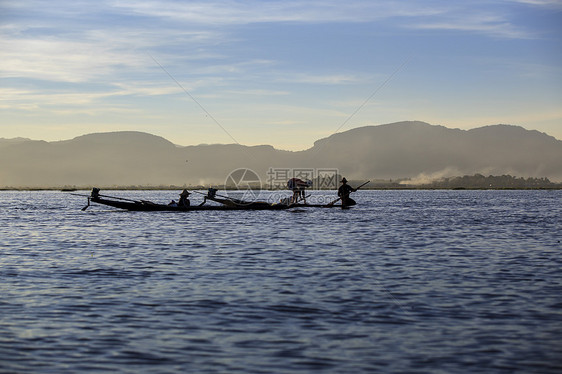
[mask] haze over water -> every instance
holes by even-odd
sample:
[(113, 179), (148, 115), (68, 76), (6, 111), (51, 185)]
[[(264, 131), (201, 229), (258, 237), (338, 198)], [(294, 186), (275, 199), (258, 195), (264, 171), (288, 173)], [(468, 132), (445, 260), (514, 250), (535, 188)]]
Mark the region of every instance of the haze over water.
[[(392, 372), (463, 373), (469, 372), (498, 373), (528, 372), (557, 373), (562, 369), (562, 278), (561, 269), (562, 191), (358, 191), (354, 196), (359, 205), (345, 212), (339, 209), (311, 209), (292, 211), (157, 213), (127, 212), (96, 205), (83, 212), (85, 199), (58, 192), (0, 192), (0, 372), (14, 373), (54, 372), (58, 373), (97, 372), (305, 373), (315, 371), (330, 373)], [(177, 196), (173, 191), (105, 192), (111, 195), (166, 202)]]

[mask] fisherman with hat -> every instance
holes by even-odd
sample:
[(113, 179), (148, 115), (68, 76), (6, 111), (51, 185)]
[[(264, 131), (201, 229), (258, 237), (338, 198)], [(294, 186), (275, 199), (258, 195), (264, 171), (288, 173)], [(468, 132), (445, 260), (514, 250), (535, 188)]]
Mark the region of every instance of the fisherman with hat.
[(342, 208), (349, 206), (357, 204), (354, 200), (349, 197), (349, 193), (357, 191), (353, 188), (347, 184), (347, 181), (345, 177), (341, 180), (342, 185), (339, 187), (338, 191), (338, 195), (341, 199), (342, 203)]
[(178, 204), (178, 206), (183, 207), (189, 207), (190, 205), (190, 201), (187, 197), (191, 194), (186, 190), (188, 189), (184, 189), (180, 195), (178, 196), (180, 196)]

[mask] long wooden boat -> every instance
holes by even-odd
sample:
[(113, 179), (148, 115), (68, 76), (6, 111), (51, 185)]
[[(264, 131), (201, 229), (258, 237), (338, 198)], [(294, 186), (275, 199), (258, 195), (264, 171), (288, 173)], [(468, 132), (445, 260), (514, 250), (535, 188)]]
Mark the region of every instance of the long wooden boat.
[[(311, 207), (322, 208), (341, 207), (341, 205), (319, 204), (305, 204), (301, 203), (291, 204), (273, 204), (266, 202), (245, 202), (241, 200), (231, 199), (222, 199), (212, 195), (206, 195), (203, 204), (184, 206), (161, 204), (145, 200), (135, 200), (103, 195), (99, 194), (99, 189), (94, 188), (90, 196), (88, 196), (88, 205), (82, 209), (85, 210), (91, 203), (95, 203), (131, 211), (168, 211), (177, 212), (200, 211), (215, 210), (219, 211), (238, 210), (284, 210), (292, 208), (304, 208)], [(222, 205), (204, 205), (207, 200), (214, 201)]]

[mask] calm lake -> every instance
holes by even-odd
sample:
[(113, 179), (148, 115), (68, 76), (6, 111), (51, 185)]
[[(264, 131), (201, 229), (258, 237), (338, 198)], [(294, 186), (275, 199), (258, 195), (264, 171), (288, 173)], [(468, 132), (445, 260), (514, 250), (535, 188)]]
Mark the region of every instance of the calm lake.
[[(562, 191), (360, 191), (352, 195), (359, 204), (350, 210), (313, 208), (283, 211), (126, 212), (96, 204), (82, 212), (87, 199), (61, 192), (7, 192), (0, 192), (0, 372), (5, 373), (365, 373), (380, 372), (399, 373), (561, 373), (562, 362)], [(178, 191), (101, 191), (109, 195), (166, 203), (178, 197)], [(313, 197), (332, 200), (336, 193), (317, 191)], [(200, 196), (193, 195), (192, 203), (199, 203)]]

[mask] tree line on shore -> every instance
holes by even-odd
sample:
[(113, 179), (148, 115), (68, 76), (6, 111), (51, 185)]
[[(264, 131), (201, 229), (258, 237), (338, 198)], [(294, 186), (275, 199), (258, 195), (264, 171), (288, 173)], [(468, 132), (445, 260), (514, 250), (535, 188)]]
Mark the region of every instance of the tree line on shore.
[(481, 174), (470, 175), (442, 178), (425, 183), (410, 186), (414, 187), (448, 189), (553, 189), (562, 188), (562, 183), (556, 183), (552, 182), (546, 177), (539, 178), (531, 177), (526, 178), (522, 177), (517, 177), (509, 175), (493, 176), (494, 175), (485, 176)]
[[(540, 178), (530, 177), (527, 178), (508, 175), (494, 176), (493, 175), (485, 176), (481, 174), (469, 175), (443, 178), (421, 183), (416, 183), (409, 178), (393, 180), (374, 179), (368, 184), (361, 188), (365, 190), (370, 189), (562, 189), (562, 183), (551, 182), (548, 178), (544, 177)], [(193, 190), (205, 190), (210, 186), (196, 185), (185, 185), (136, 185), (120, 186), (116, 185), (108, 186), (98, 186), (103, 189), (116, 190), (175, 190), (187, 188)], [(90, 190), (91, 186), (73, 186), (66, 185), (60, 187), (36, 188), (14, 187), (9, 187), (1, 188), (0, 190), (61, 190), (65, 191), (84, 190)], [(212, 187), (219, 189), (240, 189), (235, 186), (213, 185)], [(357, 186), (365, 182), (365, 180), (352, 180), (348, 183), (353, 186)], [(260, 188), (268, 190), (270, 186), (264, 185)], [(333, 188), (321, 188), (324, 189), (335, 189)], [(280, 188), (272, 188), (276, 190)], [(261, 189), (257, 187), (254, 189)]]

